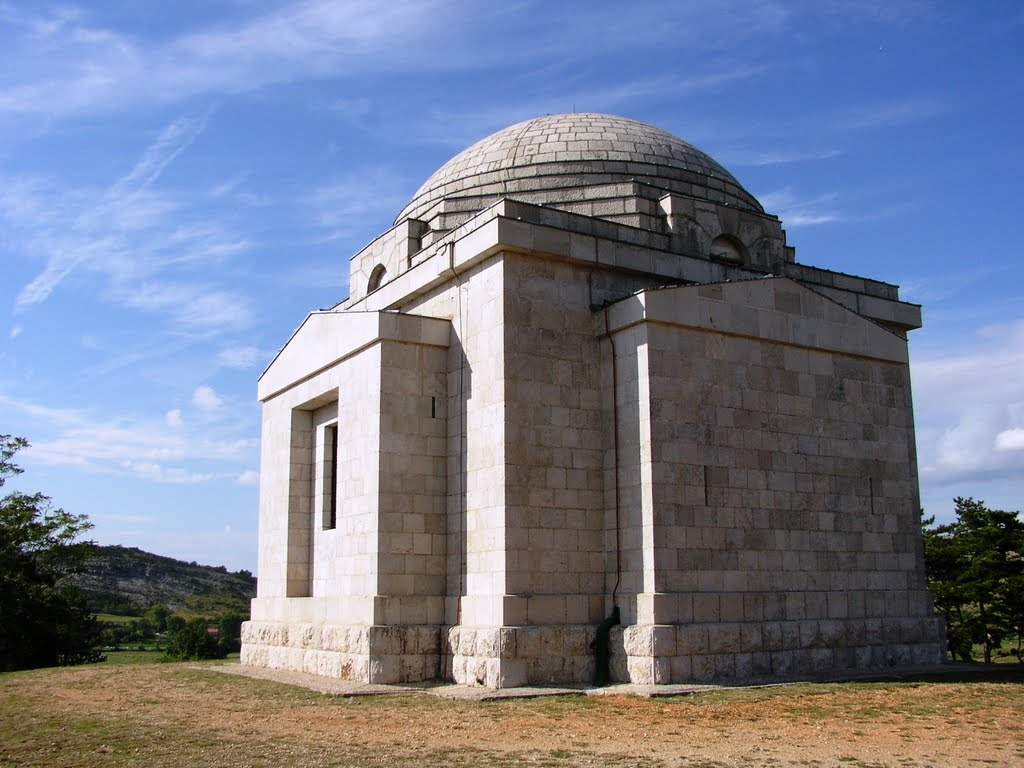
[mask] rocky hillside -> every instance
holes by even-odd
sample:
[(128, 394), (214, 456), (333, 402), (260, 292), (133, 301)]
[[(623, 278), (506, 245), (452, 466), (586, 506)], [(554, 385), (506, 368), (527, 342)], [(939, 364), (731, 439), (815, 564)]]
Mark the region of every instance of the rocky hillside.
[(191, 611), (202, 613), (232, 611), (247, 614), (249, 600), (256, 595), (256, 580), (249, 571), (229, 572), (223, 566), (215, 567), (186, 562), (132, 548), (117, 546), (102, 546), (88, 565), (86, 573), (76, 580), (77, 586), (86, 594), (93, 611), (124, 615), (140, 615), (149, 605), (162, 604), (172, 612)]

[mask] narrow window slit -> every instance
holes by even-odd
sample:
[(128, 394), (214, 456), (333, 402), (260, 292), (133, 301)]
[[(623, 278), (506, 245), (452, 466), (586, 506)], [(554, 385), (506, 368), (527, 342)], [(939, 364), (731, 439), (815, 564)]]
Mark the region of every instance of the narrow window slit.
[(326, 486), (326, 511), (323, 529), (335, 529), (337, 522), (337, 514), (338, 494), (337, 490), (338, 480), (337, 462), (338, 464), (338, 434), (337, 425), (325, 426), (325, 456), (324, 479)]

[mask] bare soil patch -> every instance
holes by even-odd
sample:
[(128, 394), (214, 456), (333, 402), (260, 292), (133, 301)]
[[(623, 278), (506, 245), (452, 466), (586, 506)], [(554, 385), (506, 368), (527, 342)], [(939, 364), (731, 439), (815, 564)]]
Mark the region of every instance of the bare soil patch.
[(832, 766), (1024, 766), (1024, 674), (1008, 670), (997, 680), (822, 684), (717, 691), (669, 699), (573, 696), (481, 702), (441, 699), (420, 693), (343, 698), (285, 685), (172, 664), (101, 666), (43, 670), (0, 676), (0, 766), (146, 766), (152, 768), (199, 764), (234, 766), (513, 766)]

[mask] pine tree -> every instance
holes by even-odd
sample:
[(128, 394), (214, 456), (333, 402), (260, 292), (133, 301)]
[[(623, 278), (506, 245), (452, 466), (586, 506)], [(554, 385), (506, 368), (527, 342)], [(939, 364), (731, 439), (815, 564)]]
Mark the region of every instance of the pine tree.
[(1018, 513), (988, 509), (983, 502), (957, 496), (955, 501), (956, 522), (935, 527), (933, 517), (924, 520), (925, 554), (929, 586), (935, 598), (936, 608), (946, 618), (949, 647), (954, 656), (969, 661), (973, 644), (982, 645), (985, 662), (992, 662), (993, 652), (1008, 638), (1015, 638), (1019, 661), (1024, 610), (1021, 593), (1024, 582), (1024, 525)]

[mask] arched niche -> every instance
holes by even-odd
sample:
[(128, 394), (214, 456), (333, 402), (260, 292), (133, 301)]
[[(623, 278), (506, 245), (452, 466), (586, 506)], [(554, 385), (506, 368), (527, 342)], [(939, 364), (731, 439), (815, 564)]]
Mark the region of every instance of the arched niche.
[(380, 287), (386, 275), (386, 267), (382, 264), (378, 264), (373, 268), (368, 282), (367, 291), (368, 293), (373, 291)]
[(745, 261), (746, 249), (742, 242), (730, 235), (723, 234), (716, 237), (711, 243), (710, 252), (711, 257), (715, 259), (730, 262), (741, 263)]

